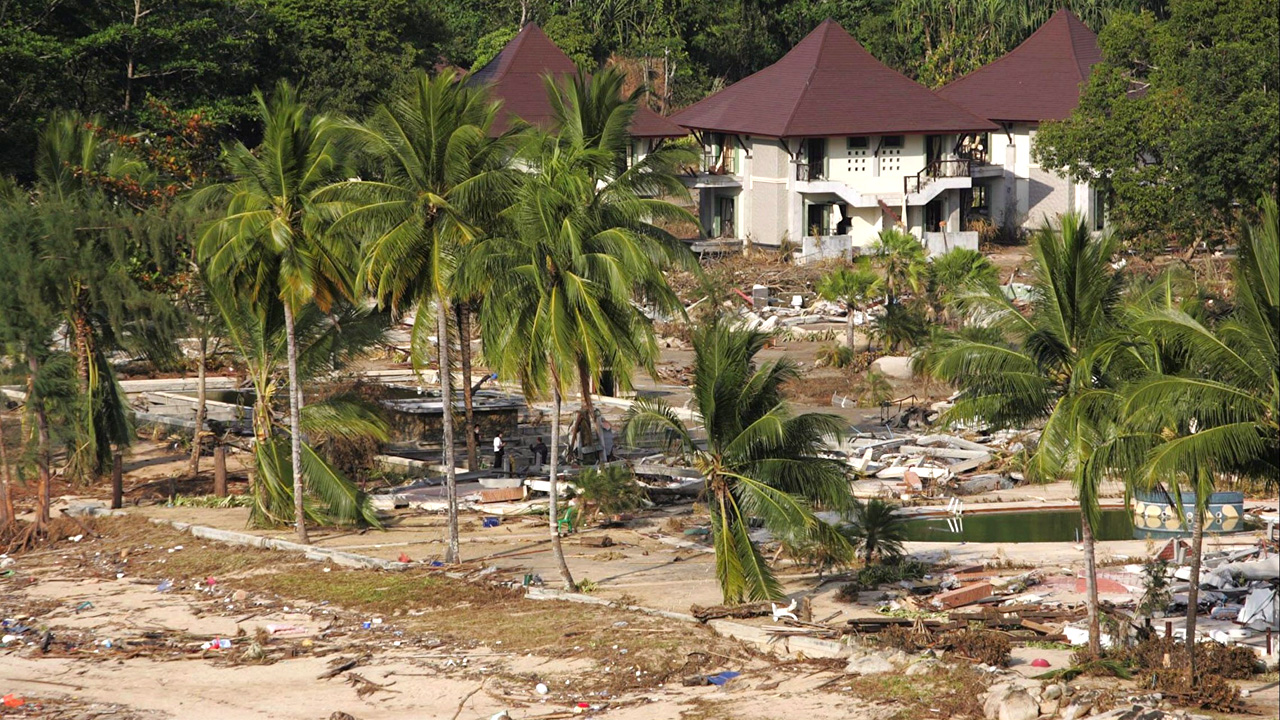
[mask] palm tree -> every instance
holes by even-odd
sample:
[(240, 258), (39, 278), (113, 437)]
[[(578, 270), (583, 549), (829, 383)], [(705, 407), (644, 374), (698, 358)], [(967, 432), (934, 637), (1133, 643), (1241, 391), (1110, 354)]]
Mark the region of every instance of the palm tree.
[(449, 348), (449, 317), (454, 271), (462, 254), (483, 235), (485, 228), (506, 204), (519, 177), (512, 168), (512, 155), (521, 130), (517, 127), (493, 137), (491, 132), (498, 110), (483, 90), (460, 83), (453, 72), (444, 72), (433, 79), (419, 71), (401, 94), (379, 107), (366, 123), (346, 128), (370, 163), (374, 179), (338, 183), (322, 195), (344, 211), (333, 230), (360, 238), (365, 249), (361, 277), (381, 303), (397, 313), (415, 307), (410, 354), (416, 368), (429, 363), (430, 335), (435, 333), (443, 407), (443, 449), (449, 511), (447, 562), (459, 562), (452, 384)]
[(941, 318), (944, 323), (951, 320), (952, 312), (965, 292), (988, 287), (994, 287), (998, 282), (998, 275), (995, 267), (980, 251), (957, 247), (933, 259), (929, 264), (927, 272), (927, 292), (932, 316)]
[(841, 528), (841, 533), (855, 550), (863, 555), (864, 563), (870, 565), (875, 557), (879, 556), (881, 561), (897, 559), (904, 554), (904, 544), (906, 537), (905, 521), (896, 513), (898, 509), (896, 505), (877, 498), (873, 498), (865, 502), (855, 500), (849, 524)]
[[(307, 520), (315, 524), (380, 526), (367, 496), (347, 477), (319, 454), (314, 444), (304, 439), (300, 442), (299, 465), (293, 465), (291, 441), (288, 452), (278, 432), (278, 391), (294, 386), (280, 376), (281, 360), (290, 350), (282, 303), (254, 301), (246, 294), (226, 285), (210, 288), (211, 300), (224, 326), (227, 339), (246, 369), (254, 391), (253, 427), (255, 472), (251, 490), (253, 501), (249, 523), (262, 528), (290, 523), (297, 507), (297, 487), (306, 489), (303, 505)], [(349, 363), (382, 339), (389, 322), (385, 314), (371, 313), (344, 302), (325, 314), (314, 304), (306, 306), (292, 319), (296, 358), (292, 376), (304, 381), (327, 375)], [(302, 407), (296, 431), (291, 424), (286, 432), (311, 438), (338, 435), (386, 442), (389, 426), (377, 408), (352, 395), (337, 395)], [(304, 480), (300, 485), (294, 479), (300, 474)]]
[[(576, 152), (577, 161), (593, 181), (596, 191), (589, 203), (593, 226), (625, 229), (637, 239), (636, 248), (647, 255), (642, 261), (647, 267), (631, 276), (637, 284), (634, 293), (661, 314), (683, 314), (683, 306), (661, 274), (648, 271), (653, 265), (662, 270), (674, 265), (695, 272), (698, 266), (688, 247), (656, 223), (694, 223), (695, 217), (661, 197), (687, 197), (687, 190), (679, 178), (679, 169), (697, 160), (696, 155), (688, 146), (659, 145), (643, 158), (631, 163), (628, 152), (632, 142), (629, 127), (642, 95), (642, 88), (624, 95), (625, 74), (616, 68), (606, 68), (589, 77), (578, 74), (565, 83), (548, 76), (543, 79), (554, 119), (555, 144), (567, 151)], [(616, 363), (603, 365), (585, 355), (576, 362), (585, 422), (579, 426), (600, 433), (592, 399), (592, 388), (603, 371), (641, 366), (653, 371), (655, 345), (651, 342), (618, 345)], [(633, 315), (630, 321), (642, 328), (650, 327), (633, 305), (617, 305), (616, 310)], [(630, 371), (616, 374), (624, 390), (630, 386)], [(632, 349), (644, 351), (640, 354), (630, 354)]]
[(851, 554), (847, 542), (834, 529), (813, 515), (815, 505), (843, 512), (853, 508), (845, 463), (820, 456), (826, 438), (838, 437), (844, 421), (834, 415), (813, 413), (794, 415), (782, 398), (781, 385), (799, 377), (797, 367), (788, 359), (759, 364), (754, 358), (770, 338), (767, 333), (735, 328), (726, 319), (718, 319), (695, 330), (693, 402), (706, 433), (705, 441), (696, 441), (691, 429), (661, 399), (639, 398), (628, 413), (624, 433), (631, 443), (656, 431), (691, 458), (692, 465), (704, 475), (716, 558), (716, 573), (725, 603), (779, 599), (781, 587), (749, 533), (751, 519), (757, 517), (778, 537), (807, 537), (846, 557)]
[(880, 232), (878, 238), (872, 246), (872, 253), (880, 265), (885, 277), (884, 287), (887, 297), (887, 305), (897, 304), (902, 293), (909, 291), (917, 293), (921, 290), (927, 267), (924, 248), (918, 239), (904, 231), (891, 227)]
[(255, 91), (263, 130), (263, 140), (255, 151), (238, 142), (226, 148), (226, 162), (233, 181), (201, 191), (201, 198), (226, 197), (226, 214), (208, 226), (200, 239), (199, 254), (213, 282), (246, 288), (253, 303), (272, 297), (283, 303), (289, 382), (290, 461), (297, 537), (301, 543), (309, 543), (306, 523), (301, 420), (303, 397), (298, 370), (298, 349), (295, 327), (297, 315), (312, 304), (326, 312), (337, 300), (350, 294), (349, 274), (354, 263), (354, 251), (338, 234), (326, 231), (332, 214), (315, 196), (337, 178), (345, 157), (335, 125), (326, 115), (313, 113), (299, 98), (295, 89), (282, 81), (269, 100)]
[(683, 216), (683, 212), (663, 201), (636, 197), (619, 178), (600, 187), (598, 170), (613, 157), (598, 149), (559, 144), (554, 137), (537, 134), (524, 151), (529, 172), (511, 209), (504, 216), (503, 233), (482, 240), (469, 255), (474, 264), (463, 275), (490, 279), (481, 318), (486, 357), (502, 376), (519, 379), (528, 397), (550, 393), (553, 402), (551, 451), (552, 538), (566, 586), (574, 585), (560, 549), (555, 523), (558, 506), (558, 473), (562, 397), (576, 373), (587, 397), (590, 381), (606, 368), (629, 368), (637, 362), (651, 362), (657, 351), (651, 322), (631, 304), (641, 297), (664, 309), (678, 303), (662, 277), (672, 253), (645, 218)]
[(881, 292), (881, 281), (866, 258), (857, 258), (852, 268), (840, 268), (823, 277), (818, 284), (816, 289), (819, 296), (828, 301), (841, 303), (847, 311), (846, 327), (846, 344), (852, 351), (855, 347), (855, 315), (858, 309), (865, 306), (877, 295)]
[(1078, 492), (1088, 591), (1089, 645), (1095, 655), (1100, 650), (1093, 529), (1098, 521), (1100, 484), (1112, 467), (1093, 458), (1096, 450), (1106, 454), (1117, 434), (1120, 384), (1145, 372), (1142, 356), (1136, 352), (1115, 353), (1117, 332), (1123, 325), (1120, 303), (1123, 278), (1109, 265), (1118, 243), (1109, 235), (1091, 235), (1079, 216), (1060, 216), (1058, 228), (1047, 223), (1033, 237), (1034, 280), (1031, 312), (1022, 314), (997, 287), (966, 297), (972, 318), (989, 329), (980, 333), (965, 333), (937, 343), (928, 353), (928, 372), (960, 389), (963, 393), (945, 416), (946, 421), (981, 421), (994, 428), (1023, 427), (1034, 422), (1044, 422), (1041, 440), (1029, 464), (1030, 475), (1043, 481), (1070, 478)]
[(1187, 638), (1190, 677), (1197, 682), (1195, 643), (1200, 564), (1207, 504), (1218, 476), (1261, 478), (1273, 486), (1280, 483), (1280, 382), (1276, 379), (1280, 360), (1280, 218), (1274, 198), (1263, 200), (1261, 224), (1248, 227), (1241, 237), (1234, 273), (1233, 311), (1215, 327), (1181, 308), (1158, 308), (1139, 320), (1136, 327), (1167, 346), (1181, 362), (1134, 385), (1127, 395), (1125, 414), (1133, 432), (1151, 444), (1137, 473), (1139, 484), (1149, 488), (1167, 484), (1175, 506), (1181, 512), (1183, 484), (1195, 493), (1191, 579), (1188, 597)]

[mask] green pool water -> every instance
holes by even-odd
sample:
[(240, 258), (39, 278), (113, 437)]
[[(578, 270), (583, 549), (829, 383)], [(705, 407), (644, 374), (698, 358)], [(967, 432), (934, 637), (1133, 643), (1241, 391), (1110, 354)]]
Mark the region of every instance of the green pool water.
[[(955, 527), (949, 527), (948, 518), (931, 518), (907, 521), (907, 539), (914, 541), (949, 542), (1077, 542), (1080, 526), (1079, 511), (1037, 511), (1001, 513), (969, 513), (962, 516), (962, 532), (954, 532)], [(1094, 529), (1097, 540), (1129, 540), (1146, 535), (1136, 535), (1130, 514), (1124, 510), (1103, 510), (1100, 525)]]

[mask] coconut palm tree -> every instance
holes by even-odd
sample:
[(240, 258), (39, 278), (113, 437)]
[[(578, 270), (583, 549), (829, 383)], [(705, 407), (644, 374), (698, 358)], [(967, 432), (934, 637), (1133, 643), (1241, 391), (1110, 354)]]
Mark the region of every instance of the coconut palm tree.
[[(606, 68), (589, 77), (579, 74), (563, 83), (549, 76), (543, 79), (554, 119), (554, 142), (563, 149), (576, 153), (576, 161), (594, 182), (596, 189), (588, 210), (597, 216), (592, 222), (593, 226), (624, 228), (641, 241), (636, 247), (650, 256), (645, 261), (664, 269), (673, 266), (696, 271), (698, 266), (688, 247), (663, 228), (661, 224), (696, 223), (695, 217), (664, 199), (687, 197), (687, 190), (679, 178), (680, 168), (696, 161), (697, 155), (690, 147), (666, 144), (652, 148), (644, 157), (633, 162), (628, 153), (632, 143), (629, 127), (642, 95), (642, 88), (625, 95), (625, 75), (617, 68)], [(651, 343), (619, 346), (618, 364), (600, 366), (587, 356), (579, 358), (577, 371), (585, 421), (579, 425), (600, 434), (592, 398), (592, 388), (602, 372), (613, 368), (652, 367), (656, 357), (650, 352), (635, 356), (625, 355), (632, 348), (649, 351), (656, 347)], [(683, 307), (661, 274), (641, 273), (635, 276), (637, 296), (663, 315), (683, 315)], [(634, 305), (618, 305), (616, 310), (635, 315), (634, 321), (646, 326)], [(624, 389), (629, 388), (631, 375), (628, 370), (615, 376)]]
[(919, 240), (910, 234), (895, 227), (891, 227), (881, 231), (871, 250), (884, 275), (884, 287), (889, 305), (898, 303), (901, 295), (908, 291), (919, 293), (922, 288), (927, 270), (924, 247)]
[(447, 563), (459, 561), (452, 383), (449, 344), (449, 319), (454, 271), (462, 254), (479, 238), (498, 211), (505, 207), (519, 176), (512, 168), (512, 158), (520, 132), (518, 127), (496, 135), (492, 131), (498, 109), (483, 90), (463, 84), (451, 71), (431, 78), (419, 71), (400, 94), (378, 108), (364, 124), (349, 124), (345, 130), (368, 161), (370, 178), (336, 184), (321, 196), (342, 210), (334, 231), (361, 240), (364, 256), (360, 278), (382, 305), (397, 313), (415, 309), (410, 356), (418, 369), (430, 361), (430, 337), (434, 332), (443, 404), (443, 449), (449, 511)]
[(928, 265), (926, 283), (926, 293), (930, 307), (931, 317), (938, 317), (945, 323), (949, 323), (962, 295), (967, 292), (986, 287), (994, 287), (998, 282), (998, 275), (995, 266), (979, 251), (957, 247), (933, 259)]
[(1199, 575), (1207, 504), (1218, 476), (1261, 478), (1273, 486), (1280, 483), (1280, 384), (1276, 371), (1280, 364), (1280, 218), (1274, 198), (1263, 200), (1261, 224), (1247, 227), (1241, 237), (1234, 271), (1233, 308), (1229, 316), (1214, 326), (1182, 308), (1165, 307), (1154, 310), (1136, 322), (1136, 328), (1167, 346), (1180, 362), (1136, 384), (1128, 391), (1125, 410), (1130, 431), (1151, 445), (1137, 472), (1138, 483), (1146, 488), (1167, 485), (1175, 507), (1181, 511), (1183, 486), (1195, 493), (1192, 548), (1191, 584), (1188, 596), (1187, 630), (1190, 678), (1197, 681), (1195, 643)]
[(637, 361), (650, 363), (657, 350), (651, 322), (631, 304), (642, 297), (665, 309), (678, 303), (662, 278), (671, 253), (645, 218), (684, 217), (684, 212), (663, 201), (637, 197), (612, 181), (601, 188), (599, 166), (613, 162), (608, 151), (558, 143), (554, 136), (537, 134), (524, 150), (523, 161), (529, 171), (512, 207), (504, 214), (502, 232), (481, 240), (469, 254), (472, 262), (461, 275), (470, 278), (488, 278), (486, 298), (480, 317), (486, 357), (502, 377), (519, 379), (528, 397), (552, 395), (551, 473), (553, 542), (566, 586), (574, 585), (554, 529), (558, 504), (558, 472), (562, 396), (576, 377), (587, 386), (605, 368), (632, 368)]
[(201, 191), (200, 199), (225, 199), (225, 214), (206, 228), (200, 240), (199, 253), (213, 282), (247, 289), (251, 301), (279, 300), (283, 307), (283, 319), (288, 351), (290, 455), (297, 538), (303, 543), (309, 542), (306, 524), (301, 417), (303, 398), (298, 371), (298, 350), (295, 326), (297, 315), (312, 304), (326, 312), (340, 299), (349, 296), (356, 251), (339, 234), (326, 231), (333, 214), (315, 196), (340, 176), (345, 154), (335, 123), (327, 116), (310, 111), (290, 84), (280, 83), (269, 99), (255, 92), (263, 128), (262, 142), (254, 151), (239, 142), (225, 148), (227, 167), (233, 181)]
[[(352, 395), (338, 395), (301, 407), (296, 432), (301, 432), (298, 472), (293, 471), (292, 441), (281, 438), (278, 394), (293, 387), (292, 377), (304, 382), (337, 371), (381, 340), (389, 324), (386, 314), (372, 313), (345, 302), (323, 313), (315, 304), (305, 306), (293, 319), (295, 366), (282, 378), (281, 367), (291, 348), (282, 303), (257, 301), (226, 283), (210, 288), (211, 301), (220, 316), (228, 342), (246, 368), (253, 390), (254, 471), (250, 525), (268, 527), (291, 523), (298, 503), (295, 494), (300, 486), (307, 493), (302, 502), (307, 521), (316, 524), (380, 526), (367, 496), (344, 474), (324, 459), (307, 437), (340, 435), (386, 442), (389, 428), (379, 409)], [(282, 430), (294, 434), (292, 423)], [(301, 474), (302, 484), (293, 480)]]
[(1078, 492), (1088, 591), (1089, 642), (1092, 653), (1100, 651), (1093, 527), (1098, 523), (1100, 486), (1114, 466), (1093, 458), (1096, 450), (1111, 453), (1110, 444), (1118, 434), (1121, 384), (1146, 372), (1145, 362), (1139, 352), (1116, 352), (1118, 328), (1122, 327), (1121, 294), (1124, 279), (1109, 264), (1118, 244), (1109, 234), (1092, 235), (1078, 215), (1061, 215), (1057, 228), (1047, 223), (1033, 237), (1034, 278), (1030, 313), (1021, 313), (997, 286), (966, 297), (971, 319), (988, 329), (980, 333), (967, 333), (939, 342), (927, 352), (927, 372), (963, 391), (945, 417), (947, 421), (980, 421), (994, 428), (1021, 427), (1043, 421), (1042, 437), (1028, 468), (1033, 477), (1046, 481), (1069, 478)]
[(695, 440), (693, 432), (663, 400), (639, 398), (628, 413), (623, 434), (633, 443), (652, 433), (659, 433), (688, 456), (706, 480), (705, 496), (711, 513), (711, 532), (716, 554), (716, 574), (726, 603), (773, 600), (782, 596), (781, 587), (749, 533), (752, 518), (759, 518), (775, 536), (807, 538), (819, 542), (845, 558), (852, 554), (847, 542), (834, 529), (814, 516), (815, 505), (843, 512), (853, 508), (845, 463), (820, 456), (826, 438), (838, 437), (844, 422), (832, 414), (793, 414), (781, 394), (781, 385), (800, 377), (796, 366), (788, 359), (758, 364), (755, 357), (770, 339), (767, 333), (736, 328), (723, 318), (696, 329), (692, 406), (697, 410), (706, 433), (705, 441)]
[(905, 521), (896, 513), (898, 506), (877, 498), (866, 501), (855, 501), (850, 518), (851, 522), (840, 529), (841, 534), (848, 540), (853, 548), (862, 555), (865, 564), (870, 565), (875, 557), (879, 557), (881, 561), (897, 559), (904, 554), (904, 543), (906, 539)]
[(846, 345), (852, 351), (855, 347), (855, 315), (859, 308), (864, 307), (881, 292), (881, 279), (871, 267), (868, 258), (858, 258), (854, 263), (852, 268), (839, 268), (823, 277), (818, 284), (816, 289), (819, 296), (826, 300), (843, 304), (847, 312), (846, 327)]

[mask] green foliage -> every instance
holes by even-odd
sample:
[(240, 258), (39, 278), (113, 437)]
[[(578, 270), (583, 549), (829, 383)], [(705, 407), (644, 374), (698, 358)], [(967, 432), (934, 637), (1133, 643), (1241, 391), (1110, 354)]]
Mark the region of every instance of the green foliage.
[(1116, 14), (1099, 37), (1105, 61), (1094, 67), (1078, 108), (1067, 120), (1041, 126), (1034, 151), (1045, 167), (1064, 167), (1078, 180), (1089, 181), (1109, 194), (1108, 215), (1121, 234), (1161, 248), (1171, 241), (1184, 247), (1200, 240), (1223, 241), (1234, 235), (1236, 208), (1251, 206), (1262, 195), (1275, 195), (1280, 169), (1280, 54), (1275, 39), (1280, 30), (1274, 1), (1259, 0), (1225, 3), (1212, 0), (1171, 0), (1165, 20), (1150, 12)]
[(1168, 561), (1158, 558), (1153, 558), (1146, 561), (1143, 566), (1144, 584), (1144, 590), (1137, 607), (1138, 613), (1150, 616), (1155, 612), (1164, 612), (1168, 607), (1172, 597), (1171, 585), (1168, 574), (1169, 566)]
[(899, 350), (918, 346), (930, 335), (924, 311), (915, 303), (906, 303), (895, 301), (885, 305), (884, 312), (873, 316), (869, 330), (871, 334), (885, 348), (891, 350)]
[(850, 367), (856, 362), (857, 354), (854, 350), (846, 345), (841, 345), (834, 343), (829, 343), (819, 348), (815, 356), (815, 365), (842, 369)]
[(757, 517), (778, 537), (788, 538), (798, 547), (807, 539), (820, 543), (834, 554), (848, 556), (852, 551), (844, 537), (813, 514), (815, 505), (843, 512), (853, 507), (845, 464), (821, 456), (823, 437), (839, 436), (843, 423), (835, 416), (814, 413), (794, 415), (782, 398), (781, 385), (799, 377), (792, 361), (758, 362), (755, 357), (769, 339), (768, 334), (737, 328), (722, 318), (695, 330), (693, 405), (699, 413), (707, 436), (705, 447), (695, 441), (689, 428), (658, 398), (640, 398), (628, 412), (624, 434), (629, 443), (654, 432), (663, 434), (692, 460), (692, 465), (704, 475), (718, 580), (726, 603), (781, 598), (781, 587), (761, 552), (749, 535), (751, 518)]
[(856, 575), (858, 585), (866, 589), (872, 589), (881, 585), (899, 582), (905, 580), (917, 580), (922, 578), (931, 571), (931, 567), (926, 563), (914, 560), (905, 560), (887, 564), (874, 564), (861, 568)]
[(879, 371), (869, 370), (855, 383), (852, 395), (860, 407), (879, 407), (893, 398), (894, 390), (892, 383)]
[(850, 523), (840, 528), (840, 532), (855, 550), (861, 554), (865, 563), (870, 566), (877, 557), (881, 562), (894, 562), (903, 555), (906, 532), (905, 521), (897, 514), (898, 506), (877, 498), (864, 501), (855, 500), (849, 517)]
[(613, 464), (601, 467), (588, 467), (572, 480), (578, 489), (578, 496), (592, 515), (599, 513), (608, 516), (629, 512), (643, 507), (646, 501), (645, 495), (630, 469), (626, 465)]
[(820, 280), (816, 288), (818, 295), (826, 300), (843, 304), (850, 310), (863, 307), (881, 292), (881, 279), (870, 266), (870, 262), (865, 258), (859, 258), (852, 268), (842, 267), (834, 270)]

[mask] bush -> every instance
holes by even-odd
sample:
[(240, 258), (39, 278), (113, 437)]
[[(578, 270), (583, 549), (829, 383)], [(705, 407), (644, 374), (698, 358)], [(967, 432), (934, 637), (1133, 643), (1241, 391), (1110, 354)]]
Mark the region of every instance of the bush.
[(1010, 659), (1011, 643), (1008, 636), (1002, 633), (988, 630), (962, 630), (944, 635), (939, 643), (948, 650), (968, 659), (998, 667), (1007, 667)]
[(1238, 708), (1240, 700), (1239, 689), (1220, 675), (1199, 672), (1195, 686), (1191, 683), (1187, 668), (1172, 668), (1153, 671), (1146, 679), (1144, 685), (1176, 699), (1178, 703), (1202, 708), (1229, 712)]
[(918, 580), (928, 573), (930, 566), (924, 562), (912, 560), (891, 564), (884, 564), (867, 566), (858, 571), (856, 580), (858, 585), (864, 588), (873, 588), (879, 585), (897, 582), (905, 580)]
[(921, 647), (918, 636), (913, 632), (911, 628), (903, 625), (895, 625), (885, 628), (875, 635), (875, 641), (883, 647), (900, 650), (912, 653), (919, 651)]
[[(1253, 651), (1244, 646), (1227, 646), (1214, 641), (1206, 641), (1198, 644), (1197, 665), (1200, 676), (1213, 675), (1228, 679), (1246, 679), (1257, 671), (1257, 658)], [(1168, 668), (1186, 668), (1189, 661), (1186, 645), (1167, 638), (1153, 636), (1142, 641), (1132, 648), (1125, 659), (1139, 668), (1150, 671), (1161, 671), (1166, 669), (1164, 658), (1169, 657)]]
[(853, 364), (857, 355), (853, 349), (845, 345), (831, 343), (818, 348), (815, 365), (819, 367), (846, 368)]
[(586, 516), (590, 517), (598, 513), (613, 515), (628, 512), (642, 507), (646, 499), (643, 490), (636, 481), (633, 472), (625, 465), (609, 465), (602, 467), (591, 467), (584, 470), (573, 481), (579, 490), (578, 496), (586, 507)]
[(839, 602), (852, 604), (851, 603), (857, 602), (861, 588), (858, 583), (846, 583), (839, 588), (835, 595), (835, 599)]

